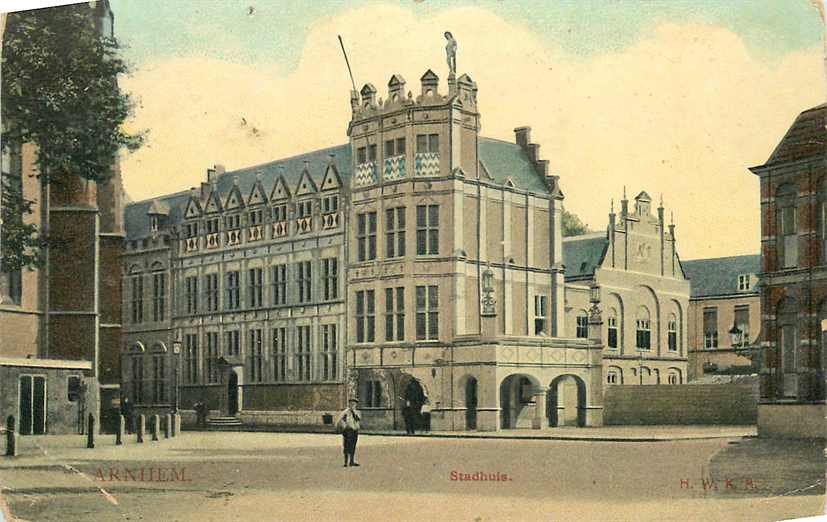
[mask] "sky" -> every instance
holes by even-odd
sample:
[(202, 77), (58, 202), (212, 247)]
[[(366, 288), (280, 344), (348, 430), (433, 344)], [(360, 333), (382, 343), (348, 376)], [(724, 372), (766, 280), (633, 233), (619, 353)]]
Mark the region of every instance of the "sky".
[(567, 209), (579, 215), (594, 230), (605, 230), (611, 199), (617, 207), (625, 186), (630, 199), (643, 190), (663, 201), (668, 215), (673, 212), (680, 254), (683, 259), (758, 253), (760, 240), (758, 181), (746, 168), (764, 163), (798, 113), (825, 101), (824, 26), (813, 0), (670, 0), (630, 1), (444, 0), (278, 2), (271, 0), (111, 0), (117, 34), (133, 72), (120, 83), (138, 102), (129, 129), (149, 131), (144, 148), (121, 159), (125, 188), (134, 201), (197, 186), (214, 162), (235, 169), (346, 142), (350, 83), (336, 36), (343, 36), (358, 87), (370, 81), (385, 96), (390, 75), (400, 73), (416, 93), (419, 77), (430, 67), (441, 77), (441, 91), (447, 91), (443, 32), (450, 29), (458, 42), (458, 69), (478, 82), (483, 135), (513, 141), (513, 128), (528, 125), (552, 171), (560, 176)]

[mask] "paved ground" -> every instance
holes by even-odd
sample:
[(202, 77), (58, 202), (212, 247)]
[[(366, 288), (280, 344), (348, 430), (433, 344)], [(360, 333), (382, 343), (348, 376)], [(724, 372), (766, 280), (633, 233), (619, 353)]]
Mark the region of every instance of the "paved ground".
[[(361, 436), (357, 456), (360, 468), (342, 468), (339, 436), (298, 434), (191, 432), (174, 439), (116, 447), (102, 440), (94, 450), (86, 450), (78, 437), (25, 437), (23, 456), (0, 460), (0, 489), (12, 513), (24, 521), (127, 520), (213, 521), (224, 520), (469, 520), (659, 520), (776, 520), (817, 514), (823, 510), (824, 484), (813, 487), (815, 475), (824, 476), (824, 459), (817, 447), (767, 443), (753, 439), (716, 439), (645, 442), (416, 438)], [(785, 477), (781, 496), (771, 479), (778, 469), (793, 469)], [(502, 480), (477, 481), (453, 480), (481, 471)], [(723, 487), (727, 478), (734, 482), (731, 488)]]

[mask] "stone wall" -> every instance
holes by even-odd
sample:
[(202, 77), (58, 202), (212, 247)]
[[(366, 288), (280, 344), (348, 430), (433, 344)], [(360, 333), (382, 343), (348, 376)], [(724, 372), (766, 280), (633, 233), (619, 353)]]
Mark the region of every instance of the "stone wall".
[(604, 425), (751, 425), (757, 423), (758, 389), (756, 385), (732, 384), (712, 384), (705, 385), (609, 386), (605, 388), (604, 401)]

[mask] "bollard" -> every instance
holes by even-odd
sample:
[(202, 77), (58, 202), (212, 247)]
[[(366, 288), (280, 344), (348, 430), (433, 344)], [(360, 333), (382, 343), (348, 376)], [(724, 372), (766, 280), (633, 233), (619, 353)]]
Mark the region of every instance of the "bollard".
[(160, 419), (157, 414), (152, 416), (152, 424), (151, 428), (152, 436), (152, 441), (157, 441), (160, 439), (158, 438)]
[(88, 414), (87, 431), (87, 448), (92, 449), (95, 447), (94, 439), (96, 430), (96, 421), (94, 415), (91, 413)]
[(145, 426), (146, 420), (144, 415), (140, 414), (137, 418), (138, 422), (137, 424), (136, 437), (137, 443), (143, 443), (144, 441), (143, 439), (145, 430)]
[(166, 416), (165, 414), (164, 425), (164, 434), (167, 439), (171, 437), (172, 435), (172, 419), (171, 415), (167, 414)]
[(16, 429), (16, 422), (14, 416), (9, 415), (7, 419), (6, 434), (6, 456), (17, 456), (18, 452), (17, 439), (18, 435)]
[(178, 436), (181, 432), (181, 416), (178, 412), (174, 415), (173, 422), (173, 436)]
[(123, 435), (125, 431), (125, 417), (122, 415), (118, 415), (118, 422), (116, 434), (116, 440), (115, 445), (123, 445)]

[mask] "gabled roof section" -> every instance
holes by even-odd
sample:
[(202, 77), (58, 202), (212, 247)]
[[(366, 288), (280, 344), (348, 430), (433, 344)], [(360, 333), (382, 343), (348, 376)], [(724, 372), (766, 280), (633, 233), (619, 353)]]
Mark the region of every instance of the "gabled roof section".
[(607, 250), (609, 243), (605, 233), (600, 233), (564, 238), (562, 243), (562, 255), (566, 279), (592, 276), (597, 268), (601, 265)]
[(184, 215), (184, 219), (192, 219), (200, 217), (203, 213), (203, 210), (201, 206), (201, 203), (197, 197), (193, 194), (191, 194), (185, 208)]
[(505, 184), (509, 176), (517, 189), (543, 194), (549, 194), (546, 182), (538, 172), (523, 148), (516, 144), (494, 139), (479, 137), (479, 158), (484, 165), (485, 170), (498, 183)]
[(160, 200), (156, 199), (152, 201), (152, 202), (148, 210), (147, 209), (147, 214), (152, 215), (168, 215), (169, 212), (169, 208), (167, 204)]
[(291, 196), (291, 192), (288, 187), (283, 176), (278, 176), (275, 184), (270, 196), (270, 200), (273, 201), (287, 199)]
[(305, 165), (295, 191), (295, 196), (301, 196), (311, 194), (318, 192), (318, 188), (311, 175), (310, 176), (309, 166)]
[[(760, 272), (761, 255), (745, 255), (743, 256), (735, 256), (684, 261), (681, 262), (685, 274), (691, 285), (691, 297), (696, 298), (741, 294), (750, 292), (738, 290), (738, 275), (750, 274), (754, 276)], [(759, 278), (754, 277), (751, 282), (753, 286)]]
[(827, 102), (800, 113), (770, 156), (765, 165), (770, 165), (796, 161), (811, 157), (827, 155), (827, 128), (824, 124), (827, 120)]
[(258, 205), (267, 204), (268, 200), (266, 192), (260, 179), (256, 179), (250, 192), (247, 199), (247, 205), (250, 206)]
[(393, 87), (403, 85), (406, 83), (404, 78), (401, 75), (397, 74), (393, 74), (390, 79), (388, 83), (388, 87)]
[(652, 200), (651, 196), (645, 191), (641, 191), (635, 198), (636, 201), (640, 201), (651, 202)]
[(243, 209), (245, 205), (244, 199), (240, 190), (237, 184), (234, 184), (227, 197), (225, 206), (225, 210), (236, 210)]
[(216, 186), (214, 186), (209, 195), (207, 199), (206, 203), (204, 207), (204, 213), (207, 214), (219, 213), (223, 210), (223, 206), (219, 196), (219, 192)]
[(326, 167), (324, 177), (321, 183), (319, 190), (323, 191), (328, 190), (338, 190), (342, 185), (342, 180), (334, 163), (331, 163)]

